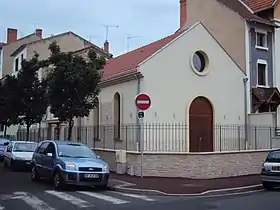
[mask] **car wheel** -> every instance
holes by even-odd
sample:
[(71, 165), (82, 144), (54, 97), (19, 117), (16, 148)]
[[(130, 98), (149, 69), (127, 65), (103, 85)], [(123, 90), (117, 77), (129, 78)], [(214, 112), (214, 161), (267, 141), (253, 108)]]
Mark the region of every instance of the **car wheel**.
[(274, 187), (273, 183), (267, 182), (263, 182), (263, 187), (267, 190), (272, 190)]
[(53, 177), (53, 181), (54, 189), (57, 190), (61, 190), (64, 186), (63, 181), (60, 174), (58, 173), (60, 172), (55, 172)]
[(32, 166), (31, 173), (31, 179), (32, 181), (36, 181), (40, 180), (40, 177), (37, 171), (35, 166)]

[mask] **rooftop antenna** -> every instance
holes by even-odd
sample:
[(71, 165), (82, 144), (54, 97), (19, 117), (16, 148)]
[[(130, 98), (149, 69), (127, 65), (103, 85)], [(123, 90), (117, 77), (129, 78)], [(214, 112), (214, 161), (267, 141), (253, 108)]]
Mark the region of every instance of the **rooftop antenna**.
[(119, 28), (119, 25), (102, 25), (105, 27), (106, 31), (105, 37), (105, 41), (108, 41), (108, 34), (109, 28)]
[(127, 36), (127, 51), (129, 51), (130, 38), (131, 39), (138, 38), (141, 36)]

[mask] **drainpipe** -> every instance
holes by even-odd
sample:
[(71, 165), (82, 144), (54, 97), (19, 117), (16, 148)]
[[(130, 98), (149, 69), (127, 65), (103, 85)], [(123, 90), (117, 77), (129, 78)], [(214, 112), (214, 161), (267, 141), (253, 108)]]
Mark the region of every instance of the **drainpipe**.
[(247, 104), (248, 106), (247, 101), (247, 87), (248, 77), (244, 77), (246, 78), (243, 78), (244, 86), (244, 109), (245, 125), (244, 129), (245, 135), (245, 148), (247, 151), (248, 147), (248, 115)]

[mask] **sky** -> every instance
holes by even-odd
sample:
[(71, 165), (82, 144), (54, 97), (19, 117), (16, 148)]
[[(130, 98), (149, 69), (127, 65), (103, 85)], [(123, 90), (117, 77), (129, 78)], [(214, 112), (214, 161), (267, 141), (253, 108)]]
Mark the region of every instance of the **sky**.
[[(108, 34), (108, 40), (110, 44), (110, 52), (115, 56), (149, 43), (162, 38), (175, 32), (179, 27), (179, 0), (143, 0), (139, 1), (133, 0), (45, 0), (0, 0), (0, 41), (6, 41), (6, 28), (17, 28), (19, 37), (35, 32), (35, 28), (43, 28), (43, 37), (68, 31), (72, 31), (89, 40), (102, 48), (106, 35), (106, 29), (105, 25), (115, 26), (119, 26), (118, 28), (114, 27), (109, 27)], [(135, 37), (128, 40), (127, 37)]]

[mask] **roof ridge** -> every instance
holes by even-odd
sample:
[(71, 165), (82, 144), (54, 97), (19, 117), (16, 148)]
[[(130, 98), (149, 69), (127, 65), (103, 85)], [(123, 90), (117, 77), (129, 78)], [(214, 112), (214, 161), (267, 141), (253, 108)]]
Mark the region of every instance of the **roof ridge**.
[(117, 58), (121, 56), (128, 55), (126, 54), (132, 53), (136, 51), (144, 48), (150, 46), (150, 45), (155, 43), (158, 42), (159, 42), (170, 37), (174, 36), (176, 33), (172, 33), (174, 34), (171, 34), (157, 40), (151, 42), (147, 44), (141, 46), (137, 48), (130, 51), (129, 51), (117, 56), (118, 57), (113, 58), (113, 59)]
[(87, 40), (79, 35), (72, 31), (69, 31), (61, 33), (55, 35), (46, 37), (42, 39), (31, 42), (26, 45), (37, 43), (43, 41), (45, 41), (52, 38), (56, 38), (67, 34), (73, 34), (75, 36), (79, 37), (79, 38), (84, 40), (91, 46), (93, 46), (99, 50), (110, 56), (111, 54), (107, 52), (103, 49), (95, 44)]

